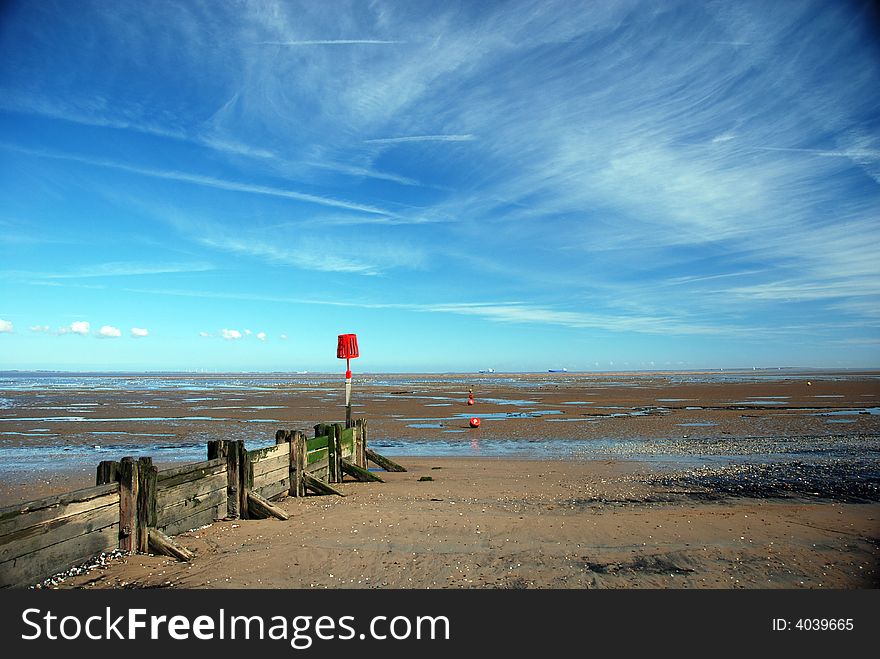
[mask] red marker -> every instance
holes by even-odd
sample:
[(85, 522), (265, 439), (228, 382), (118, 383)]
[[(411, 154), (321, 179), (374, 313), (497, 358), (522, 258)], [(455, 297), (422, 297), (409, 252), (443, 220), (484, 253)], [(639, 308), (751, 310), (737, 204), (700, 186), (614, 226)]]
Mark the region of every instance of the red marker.
[(469, 423), (471, 428), (476, 428), (480, 427), (481, 421), (478, 417), (474, 417), (470, 419)]
[(359, 351), (356, 334), (351, 333), (349, 334), (343, 334), (338, 336), (337, 358), (346, 359), (345, 390), (346, 420), (346, 428), (351, 428), (351, 395), (352, 373), (350, 367), (350, 359), (359, 357)]

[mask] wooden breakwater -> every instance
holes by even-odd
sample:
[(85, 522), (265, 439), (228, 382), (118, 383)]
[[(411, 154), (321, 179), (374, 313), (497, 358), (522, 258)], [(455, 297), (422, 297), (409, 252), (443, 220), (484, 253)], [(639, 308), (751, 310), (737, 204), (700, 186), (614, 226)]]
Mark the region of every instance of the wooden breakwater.
[(338, 424), (316, 424), (314, 437), (308, 439), (303, 431), (277, 430), (274, 446), (247, 451), (243, 441), (214, 440), (207, 443), (207, 460), (158, 471), (150, 457), (101, 462), (97, 467), (96, 486), (0, 509), (0, 587), (27, 586), (115, 549), (132, 552), (168, 554), (184, 561), (193, 555), (173, 539), (174, 535), (223, 519), (287, 518), (287, 513), (272, 502), (285, 496), (302, 497), (309, 493), (342, 495), (334, 486), (348, 477), (358, 481), (382, 481), (366, 467), (369, 460), (388, 470), (387, 460), (367, 448), (367, 423), (358, 419), (350, 429)]

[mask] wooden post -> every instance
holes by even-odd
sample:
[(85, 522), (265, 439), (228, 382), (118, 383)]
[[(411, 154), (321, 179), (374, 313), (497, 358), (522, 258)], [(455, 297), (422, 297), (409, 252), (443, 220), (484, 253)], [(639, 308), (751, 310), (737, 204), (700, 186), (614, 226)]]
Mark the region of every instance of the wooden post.
[(354, 453), (351, 461), (359, 467), (366, 469), (366, 459), (364, 450), (365, 446), (366, 432), (366, 420), (362, 419), (358, 419), (355, 423)]
[(157, 505), (156, 494), (158, 469), (152, 464), (152, 457), (139, 458), (137, 466), (138, 472), (137, 519), (137, 551), (144, 553), (149, 552), (149, 529), (157, 526)]
[(334, 483), (338, 482), (337, 477), (337, 455), (336, 432), (336, 428), (333, 424), (324, 426), (328, 436), (328, 472), (327, 483)]
[(138, 464), (132, 457), (124, 457), (120, 463), (118, 472), (120, 487), (120, 498), (119, 549), (129, 553), (137, 551), (139, 546), (137, 534), (138, 482)]
[(301, 497), (305, 496), (305, 488), (303, 476), (305, 472), (305, 465), (307, 448), (306, 447), (306, 436), (304, 432), (300, 431), (293, 431), (291, 439), (292, 459), (291, 470), (291, 492), (293, 496)]
[(207, 445), (207, 456), (208, 460), (220, 458), (225, 458), (227, 465), (227, 518), (238, 518), (239, 504), (238, 494), (239, 488), (238, 479), (239, 481), (238, 453), (235, 444), (226, 440), (210, 440)]
[(368, 469), (366, 452), (368, 447), (368, 425), (366, 419), (362, 419), (361, 432), (361, 451), (360, 458), (361, 462), (358, 464), (363, 468)]
[(342, 433), (346, 427), (338, 423), (334, 425), (335, 435), (334, 439), (335, 469), (335, 478), (337, 483), (342, 483), (344, 478), (344, 473), (342, 469)]
[(117, 475), (119, 463), (115, 461), (101, 461), (97, 468), (96, 481), (96, 485), (102, 485), (118, 481)]
[(241, 519), (249, 519), (248, 508), (248, 493), (253, 485), (253, 475), (251, 465), (250, 457), (243, 440), (236, 440), (238, 456), (238, 506), (239, 514)]

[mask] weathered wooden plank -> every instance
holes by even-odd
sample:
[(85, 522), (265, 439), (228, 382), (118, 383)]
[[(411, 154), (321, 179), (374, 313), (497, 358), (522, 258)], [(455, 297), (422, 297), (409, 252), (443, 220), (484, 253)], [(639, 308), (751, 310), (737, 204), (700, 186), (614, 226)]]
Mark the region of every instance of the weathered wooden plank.
[(375, 452), (370, 449), (366, 449), (366, 455), (368, 459), (389, 472), (407, 472), (405, 468), (389, 459)]
[(114, 482), (109, 484), (91, 487), (6, 507), (0, 509), (0, 536), (21, 528), (66, 515), (75, 514), (103, 505), (107, 502), (92, 502), (102, 497), (115, 495), (118, 501), (119, 484)]
[(263, 497), (251, 490), (248, 494), (249, 511), (252, 518), (262, 518), (275, 517), (282, 520), (289, 520), (289, 515), (283, 509), (271, 503)]
[(88, 533), (96, 531), (119, 523), (119, 502), (90, 510), (74, 515), (48, 521), (16, 531), (0, 539), (0, 562), (5, 562)]
[(249, 451), (251, 462), (255, 464), (260, 461), (277, 457), (283, 455), (289, 455), (289, 446), (285, 443), (257, 449), (254, 449)]
[(197, 508), (192, 515), (178, 517), (175, 519), (159, 524), (158, 528), (167, 535), (171, 536), (212, 523), (217, 519), (221, 519), (223, 515), (221, 515), (219, 506)]
[(190, 551), (156, 528), (149, 529), (148, 545), (150, 550), (154, 553), (173, 557), (185, 562), (192, 560), (194, 555)]
[[(253, 473), (255, 479), (262, 475), (276, 470), (283, 467), (289, 468), (289, 452), (285, 452), (284, 454), (261, 460), (258, 462), (252, 462), (253, 468)], [(286, 448), (289, 445), (285, 444)]]
[(310, 451), (307, 455), (306, 460), (306, 464), (310, 465), (314, 463), (328, 458), (329, 454), (329, 448), (319, 449), (320, 450)]
[(116, 490), (97, 497), (54, 507), (44, 508), (31, 512), (26, 512), (14, 518), (9, 518), (0, 524), (0, 543), (3, 543), (8, 536), (22, 530), (49, 522), (58, 521), (78, 515), (88, 511), (109, 506), (118, 506), (119, 501), (118, 484), (113, 484)]
[(19, 586), (27, 586), (84, 562), (100, 553), (117, 547), (119, 535), (119, 527), (117, 522), (111, 526), (52, 545), (40, 550), (0, 564), (0, 587)]
[(355, 452), (355, 427), (351, 427), (343, 430), (340, 436), (340, 445), (342, 449), (342, 456), (348, 458)]
[(317, 470), (326, 469), (329, 467), (329, 461), (328, 457), (324, 457), (323, 459), (307, 464), (305, 470), (306, 473), (313, 473)]
[(164, 510), (205, 496), (220, 490), (226, 493), (226, 473), (220, 473), (208, 478), (167, 489), (158, 488), (156, 497), (158, 514), (162, 515)]
[(226, 467), (226, 461), (222, 458), (214, 459), (186, 465), (166, 470), (159, 471), (157, 475), (157, 485), (160, 487), (170, 487), (195, 480), (224, 471)]
[(304, 474), (304, 479), (306, 488), (319, 494), (345, 496), (343, 493), (331, 486), (331, 485), (308, 474)]
[(255, 487), (253, 491), (257, 493), (261, 496), (269, 500), (277, 498), (287, 495), (290, 487), (290, 483), (289, 479), (274, 482), (260, 487)]
[(329, 437), (325, 434), (311, 439), (306, 439), (306, 447), (309, 452), (321, 449), (326, 449), (329, 441)]
[(257, 489), (266, 485), (277, 482), (281, 480), (289, 480), (289, 476), (290, 472), (289, 467), (289, 462), (280, 468), (273, 471), (262, 474), (258, 477), (254, 477), (254, 484), (253, 488)]
[(329, 465), (325, 462), (324, 466), (316, 470), (308, 469), (304, 473), (313, 477), (321, 480), (328, 483), (329, 475)]
[(349, 460), (343, 458), (342, 463), (342, 468), (344, 472), (361, 482), (384, 482), (382, 478), (375, 474), (367, 470), (360, 467)]

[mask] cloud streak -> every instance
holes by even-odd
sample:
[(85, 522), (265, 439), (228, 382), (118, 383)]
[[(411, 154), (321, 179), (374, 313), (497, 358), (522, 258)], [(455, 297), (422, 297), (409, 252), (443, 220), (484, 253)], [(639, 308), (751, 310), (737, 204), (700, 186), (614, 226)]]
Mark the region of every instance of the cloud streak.
[(445, 135), (421, 135), (381, 138), (376, 138), (364, 140), (365, 143), (372, 144), (389, 144), (408, 143), (431, 142), (466, 142), (478, 140), (475, 135), (465, 134), (459, 135), (451, 134)]

